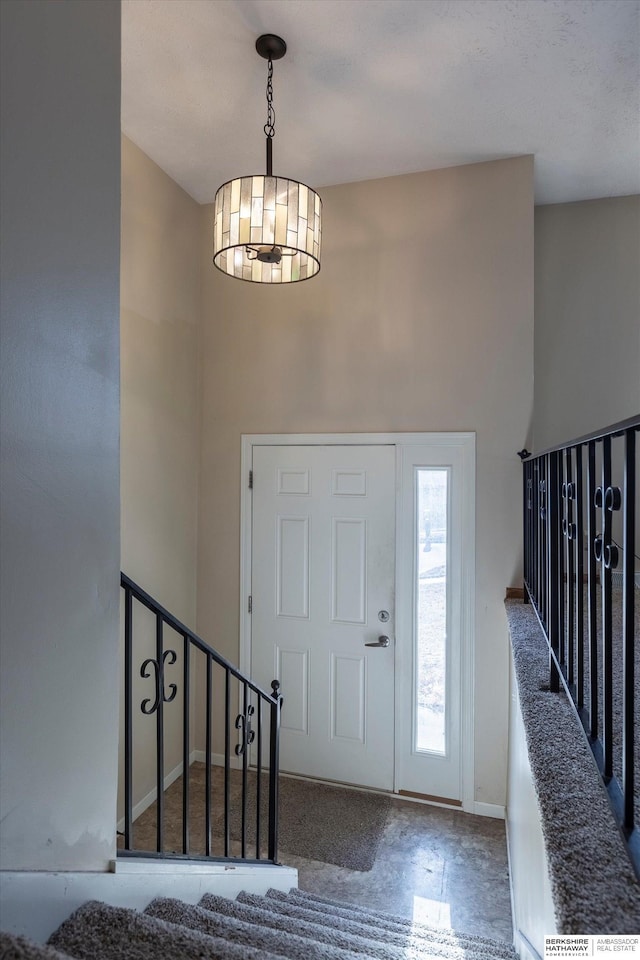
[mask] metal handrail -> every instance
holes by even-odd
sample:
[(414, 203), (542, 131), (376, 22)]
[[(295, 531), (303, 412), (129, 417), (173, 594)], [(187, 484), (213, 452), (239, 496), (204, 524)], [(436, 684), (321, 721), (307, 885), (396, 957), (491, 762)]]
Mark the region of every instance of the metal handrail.
[(563, 443), (552, 446), (532, 454), (527, 451), (522, 451), (522, 458), (524, 459), (541, 457), (550, 453), (559, 451), (585, 444), (591, 441), (602, 441), (606, 436), (615, 437), (621, 436), (629, 429), (638, 429), (640, 426), (640, 414), (634, 416), (618, 422), (596, 431)]
[(210, 655), (216, 663), (228, 670), (232, 676), (242, 682), (246, 682), (253, 691), (268, 700), (274, 700), (273, 696), (249, 679), (236, 667), (182, 623), (130, 578), (125, 574), (121, 572), (121, 586), (130, 590), (133, 596), (142, 603), (151, 611), (161, 615), (165, 623), (181, 635), (187, 635), (192, 643), (204, 653)]
[[(261, 807), (264, 736), (263, 731), (263, 707), (269, 711), (268, 758), (268, 839), (267, 862), (277, 863), (278, 829), (278, 782), (280, 715), (282, 700), (277, 679), (272, 682), (272, 692), (268, 694), (175, 617), (123, 572), (120, 581), (125, 594), (124, 627), (124, 844), (117, 856), (233, 861), (264, 863), (261, 851)], [(134, 729), (133, 716), (133, 661), (134, 657), (133, 614), (134, 600), (146, 607), (156, 617), (156, 636), (155, 657), (148, 657), (140, 664), (140, 677), (154, 680), (154, 696), (141, 701), (140, 710), (143, 715), (156, 717), (156, 850), (141, 850), (135, 846), (133, 832)], [(164, 647), (163, 629), (166, 624), (183, 639), (182, 782), (182, 853), (165, 851), (164, 831), (164, 708), (177, 697), (178, 685), (172, 682), (165, 688), (165, 666), (176, 664), (178, 657), (176, 651)], [(205, 857), (190, 850), (190, 783), (191, 691), (192, 653), (194, 649), (203, 655), (206, 668), (205, 733)], [(223, 855), (213, 856), (212, 830), (213, 822), (211, 766), (213, 759), (212, 713), (214, 667), (222, 670), (224, 681), (224, 712)], [(238, 681), (241, 703), (234, 724), (238, 740), (235, 749), (235, 756), (241, 759), (241, 785), (240, 856), (232, 855), (231, 832), (231, 680)], [(255, 784), (255, 857), (247, 856), (249, 748), (254, 751)]]

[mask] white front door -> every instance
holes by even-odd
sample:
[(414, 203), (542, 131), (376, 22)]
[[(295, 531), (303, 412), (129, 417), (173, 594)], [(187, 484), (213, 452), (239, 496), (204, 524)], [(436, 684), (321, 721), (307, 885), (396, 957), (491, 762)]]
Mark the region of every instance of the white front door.
[[(285, 703), (282, 716), (281, 769), (295, 774), (390, 790), (474, 811), (473, 738), (473, 646), (475, 491), (475, 438), (472, 433), (244, 437), (243, 464), (253, 470), (254, 482), (243, 500), (243, 666), (264, 689), (277, 677)], [(246, 604), (251, 594), (253, 614)]]
[(283, 704), (279, 766), (285, 772), (388, 790), (394, 787), (395, 541), (395, 449), (394, 445), (253, 446), (251, 670), (253, 679), (268, 690), (273, 677), (280, 681)]

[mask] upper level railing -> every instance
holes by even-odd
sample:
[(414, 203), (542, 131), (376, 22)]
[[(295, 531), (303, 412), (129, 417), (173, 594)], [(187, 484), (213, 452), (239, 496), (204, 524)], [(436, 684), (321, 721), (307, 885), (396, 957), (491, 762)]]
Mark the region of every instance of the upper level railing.
[[(278, 774), (281, 697), (277, 680), (272, 682), (272, 694), (266, 693), (165, 609), (125, 574), (120, 575), (124, 594), (124, 691), (122, 768), (124, 825), (119, 842), (118, 856), (206, 859), (277, 863), (278, 837)], [(144, 821), (135, 821), (149, 807)], [(171, 783), (181, 778), (170, 793)]]
[(532, 603), (550, 647), (550, 690), (559, 691), (561, 682), (573, 704), (584, 729), (635, 868), (640, 877), (640, 831), (637, 824), (640, 813), (640, 641), (638, 637), (638, 542), (637, 435), (640, 428), (640, 415), (532, 456), (523, 450), (524, 538), (524, 567), (525, 599)]

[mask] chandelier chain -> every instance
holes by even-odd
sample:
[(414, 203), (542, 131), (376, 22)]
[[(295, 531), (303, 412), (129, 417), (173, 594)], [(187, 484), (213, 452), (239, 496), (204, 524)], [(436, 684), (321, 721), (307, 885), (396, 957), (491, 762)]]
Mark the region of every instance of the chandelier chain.
[(275, 131), (275, 110), (273, 104), (273, 63), (270, 57), (268, 63), (268, 74), (266, 91), (267, 107), (267, 121), (264, 126), (264, 132), (267, 138), (273, 139)]

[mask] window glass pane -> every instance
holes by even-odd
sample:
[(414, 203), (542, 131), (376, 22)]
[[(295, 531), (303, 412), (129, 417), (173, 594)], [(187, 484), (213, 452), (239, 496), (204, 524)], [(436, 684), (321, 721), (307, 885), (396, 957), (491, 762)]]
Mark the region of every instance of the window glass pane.
[(416, 580), (415, 723), (415, 750), (446, 754), (447, 587), (448, 581), (448, 490), (449, 472), (447, 468), (418, 468), (416, 472)]

